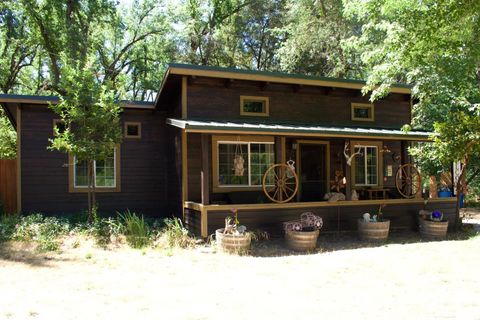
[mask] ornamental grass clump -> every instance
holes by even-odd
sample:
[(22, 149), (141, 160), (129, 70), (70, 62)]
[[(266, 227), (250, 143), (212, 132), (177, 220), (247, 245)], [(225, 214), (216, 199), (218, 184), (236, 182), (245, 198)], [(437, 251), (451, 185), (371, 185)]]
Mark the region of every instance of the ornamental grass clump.
[(164, 226), (157, 234), (155, 242), (155, 246), (171, 249), (176, 248), (183, 248), (181, 249), (191, 248), (195, 246), (195, 238), (191, 234), (183, 225), (182, 221), (178, 218), (168, 218), (163, 220)]
[(120, 220), (122, 221), (127, 242), (131, 247), (136, 248), (143, 248), (147, 246), (150, 242), (150, 233), (148, 225), (144, 220), (143, 216), (138, 216), (133, 212), (128, 210), (121, 214), (119, 213)]

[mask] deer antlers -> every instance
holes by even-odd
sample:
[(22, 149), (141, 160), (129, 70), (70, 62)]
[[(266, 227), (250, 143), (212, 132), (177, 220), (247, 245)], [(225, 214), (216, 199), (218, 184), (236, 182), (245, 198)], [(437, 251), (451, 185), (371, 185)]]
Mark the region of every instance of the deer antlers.
[(362, 152), (360, 151), (356, 152), (349, 156), (347, 153), (349, 150), (349, 142), (346, 142), (345, 144), (344, 151), (344, 155), (347, 161), (347, 165), (350, 166), (351, 166), (352, 161), (355, 156), (358, 155), (362, 155)]

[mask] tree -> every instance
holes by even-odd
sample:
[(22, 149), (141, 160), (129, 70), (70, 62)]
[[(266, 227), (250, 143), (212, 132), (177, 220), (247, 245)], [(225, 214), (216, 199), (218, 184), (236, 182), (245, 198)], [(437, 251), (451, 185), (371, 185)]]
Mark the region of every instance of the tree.
[[(371, 99), (376, 100), (387, 94), (390, 86), (397, 81), (404, 81), (412, 85), (412, 94), (418, 101), (414, 107), (413, 125), (422, 128), (433, 128), (437, 134), (432, 155), (442, 163), (460, 161), (462, 169), (456, 186), (457, 196), (466, 188), (462, 184), (471, 158), (477, 154), (480, 143), (478, 120), (478, 104), (480, 100), (480, 49), (478, 45), (480, 37), (480, 2), (471, 0), (428, 0), (424, 1), (410, 0), (346, 0), (346, 14), (355, 21), (364, 23), (361, 36), (350, 39), (362, 53), (362, 60), (371, 70), (364, 92), (372, 92)], [(457, 209), (457, 223), (459, 218)]]
[(342, 1), (332, 0), (304, 0), (296, 1), (289, 1), (286, 16), (287, 23), (283, 30), (286, 34), (286, 39), (283, 43), (278, 53), (283, 71), (323, 76), (355, 78), (361, 78), (364, 74), (364, 67), (356, 50), (350, 46), (346, 39), (360, 33), (361, 27), (357, 21), (347, 20), (343, 15), (343, 6)]
[(16, 156), (16, 133), (12, 127), (8, 119), (4, 114), (3, 109), (0, 109), (0, 159), (14, 159)]

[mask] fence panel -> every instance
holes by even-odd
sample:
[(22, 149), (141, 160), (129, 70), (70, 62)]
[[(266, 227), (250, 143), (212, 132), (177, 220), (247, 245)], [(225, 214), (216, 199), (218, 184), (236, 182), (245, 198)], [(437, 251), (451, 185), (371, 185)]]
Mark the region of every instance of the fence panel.
[(17, 189), (16, 166), (16, 160), (12, 160), (0, 159), (0, 207), (3, 206), (3, 210), (7, 213), (15, 213), (17, 210)]

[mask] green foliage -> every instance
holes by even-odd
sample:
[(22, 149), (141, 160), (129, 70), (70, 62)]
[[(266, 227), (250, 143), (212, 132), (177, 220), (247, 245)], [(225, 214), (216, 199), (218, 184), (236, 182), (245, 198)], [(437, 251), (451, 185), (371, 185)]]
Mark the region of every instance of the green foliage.
[(113, 238), (116, 238), (124, 232), (124, 227), (122, 223), (117, 219), (109, 217), (110, 218), (103, 218), (95, 219), (93, 223), (86, 225), (85, 227), (87, 231), (86, 233), (94, 238), (97, 245), (104, 247), (111, 243)]
[(67, 234), (70, 229), (70, 225), (65, 220), (53, 217), (45, 217), (40, 214), (32, 214), (27, 216), (18, 216), (14, 215), (6, 216), (2, 216), (0, 226), (0, 240), (3, 241), (12, 240), (26, 242), (36, 242), (38, 251), (54, 251), (60, 249), (60, 242), (59, 237)]
[(164, 246), (170, 249), (177, 248), (192, 248), (195, 244), (195, 239), (190, 233), (183, 225), (181, 220), (178, 218), (168, 218), (163, 220), (165, 227), (158, 233), (158, 242)]
[(16, 156), (16, 133), (7, 117), (5, 115), (3, 109), (0, 108), (0, 159), (14, 159)]
[(281, 30), (285, 33), (285, 38), (278, 53), (284, 71), (324, 76), (356, 78), (364, 76), (364, 67), (356, 49), (351, 46), (350, 42), (345, 40), (359, 33), (360, 25), (355, 21), (346, 19), (343, 15), (344, 7), (342, 1), (334, 0), (324, 0), (320, 1), (308, 0), (288, 1), (288, 10), (285, 14), (286, 25)]
[(133, 213), (128, 210), (122, 214), (118, 214), (120, 219), (124, 225), (125, 234), (128, 244), (134, 248), (141, 248), (145, 247), (149, 244), (150, 240), (150, 231), (148, 226), (143, 217), (144, 216), (137, 216), (133, 211)]

